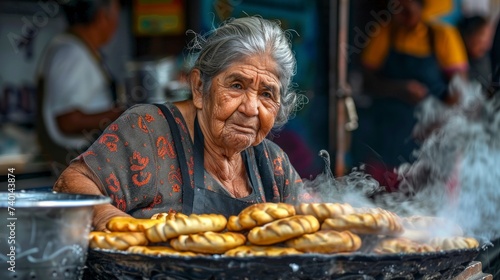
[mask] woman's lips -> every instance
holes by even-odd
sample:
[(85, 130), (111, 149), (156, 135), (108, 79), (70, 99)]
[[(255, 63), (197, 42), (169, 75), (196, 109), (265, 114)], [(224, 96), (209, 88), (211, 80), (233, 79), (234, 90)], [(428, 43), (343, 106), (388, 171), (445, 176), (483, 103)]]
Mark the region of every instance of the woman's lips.
[(236, 132), (239, 132), (245, 134), (254, 134), (255, 132), (255, 128), (252, 126), (245, 125), (241, 125), (235, 124), (233, 127)]

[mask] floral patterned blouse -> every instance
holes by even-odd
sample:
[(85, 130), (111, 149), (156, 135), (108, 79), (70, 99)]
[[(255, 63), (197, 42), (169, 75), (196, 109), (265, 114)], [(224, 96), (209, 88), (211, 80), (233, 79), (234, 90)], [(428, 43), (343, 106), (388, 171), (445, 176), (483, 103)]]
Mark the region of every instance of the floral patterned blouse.
[[(101, 181), (103, 187), (101, 191), (112, 199), (112, 204), (121, 210), (137, 218), (150, 218), (154, 213), (163, 212), (180, 212), (182, 208), (182, 179), (179, 161), (175, 151), (174, 144), (170, 128), (163, 114), (157, 106), (150, 104), (142, 104), (131, 107), (114, 122), (107, 127), (98, 140), (94, 142), (90, 148), (80, 156)], [(251, 163), (250, 172), (255, 172), (261, 194), (265, 193), (264, 188), (272, 188), (272, 198), (249, 196), (241, 199), (247, 201), (285, 202), (295, 204), (299, 201), (307, 201), (311, 197), (302, 189), (303, 184), (299, 175), (290, 163), (287, 155), (274, 143), (269, 140), (265, 139), (263, 143), (265, 157), (270, 161), (268, 174), (273, 174), (272, 185), (263, 186), (253, 147), (247, 149)], [(194, 181), (193, 143), (183, 117), (179, 110), (171, 103), (165, 104), (172, 113), (179, 128), (183, 147), (186, 157), (192, 186)], [(205, 172), (204, 176), (205, 186), (209, 190), (230, 195), (209, 173)]]

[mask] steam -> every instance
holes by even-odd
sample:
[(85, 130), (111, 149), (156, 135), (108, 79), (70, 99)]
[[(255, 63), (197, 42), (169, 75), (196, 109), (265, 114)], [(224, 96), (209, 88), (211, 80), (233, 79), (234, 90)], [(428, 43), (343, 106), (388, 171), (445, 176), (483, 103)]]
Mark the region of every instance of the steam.
[(318, 202), (325, 202), (348, 203), (355, 207), (367, 207), (369, 206), (376, 207), (370, 198), (375, 194), (381, 192), (384, 188), (378, 185), (380, 184), (370, 176), (364, 173), (363, 170), (354, 169), (350, 174), (342, 177), (334, 178), (330, 166), (330, 157), (327, 151), (321, 150), (318, 155), (325, 161), (325, 168), (324, 173), (320, 174), (313, 180), (303, 179), (304, 183), (304, 190), (306, 193), (313, 194), (314, 200)]
[[(489, 100), (485, 99), (479, 84), (469, 83), (456, 77), (449, 86), (452, 92), (460, 97), (460, 103), (450, 107), (435, 99), (429, 98), (422, 103), (417, 115), (419, 121), (414, 131), (415, 135), (426, 135), (419, 151), (415, 151), (417, 159), (414, 163), (401, 165), (397, 171), (400, 180), (399, 191), (394, 193), (386, 193), (384, 187), (360, 169), (356, 169), (345, 177), (335, 178), (326, 172), (317, 176), (314, 180), (305, 182), (306, 189), (315, 193), (320, 200), (326, 202), (346, 202), (358, 207), (381, 207), (405, 216), (418, 215), (437, 216), (459, 225), (467, 236), (473, 236), (484, 242), (500, 237), (500, 96)], [(446, 227), (442, 227), (439, 234), (446, 235)]]
[[(426, 199), (420, 195), (433, 197), (428, 203), (435, 203), (443, 206), (428, 205), (428, 209), (434, 206), (437, 216), (452, 220), (463, 228), (465, 233), (487, 241), (500, 237), (500, 225), (497, 212), (499, 208), (500, 198), (500, 101), (498, 97), (491, 100), (485, 100), (480, 84), (468, 83), (459, 78), (455, 78), (451, 85), (452, 92), (459, 95), (461, 102), (453, 107), (436, 107), (435, 100), (424, 103), (419, 118), (419, 125), (415, 129), (420, 129), (431, 123), (440, 123), (439, 128), (426, 139), (418, 154), (418, 159), (413, 168), (409, 168), (414, 178), (413, 184), (420, 184), (424, 189), (418, 197), (422, 202)], [(443, 110), (440, 117), (432, 116), (438, 110)], [(426, 174), (430, 174), (430, 178), (421, 178)], [(441, 195), (443, 200), (435, 200)]]

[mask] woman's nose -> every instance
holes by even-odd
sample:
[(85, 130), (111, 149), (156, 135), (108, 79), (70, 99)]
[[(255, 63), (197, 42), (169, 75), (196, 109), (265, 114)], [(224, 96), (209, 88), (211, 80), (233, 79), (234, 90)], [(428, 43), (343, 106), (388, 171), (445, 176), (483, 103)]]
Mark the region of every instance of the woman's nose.
[(258, 115), (258, 98), (256, 94), (246, 94), (240, 106), (240, 111), (242, 111), (245, 115), (250, 116), (254, 116)]

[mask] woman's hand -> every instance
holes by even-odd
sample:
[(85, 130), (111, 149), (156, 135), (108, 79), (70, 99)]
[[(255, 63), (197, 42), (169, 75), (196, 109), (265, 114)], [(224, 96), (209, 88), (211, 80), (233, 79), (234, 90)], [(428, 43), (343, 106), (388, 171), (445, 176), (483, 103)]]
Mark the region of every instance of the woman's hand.
[[(101, 191), (99, 179), (95, 175), (87, 166), (83, 161), (73, 161), (64, 171), (56, 182), (53, 188), (54, 191), (65, 193), (85, 194), (92, 195), (107, 195)], [(129, 216), (129, 215), (110, 204), (94, 206), (94, 211), (92, 224), (95, 230), (102, 231), (106, 229), (106, 224), (112, 217), (119, 216)]]
[(428, 95), (428, 91), (427, 87), (423, 84), (415, 80), (411, 80), (406, 83), (406, 90), (407, 96), (405, 97), (405, 101), (410, 103), (411, 104), (416, 104), (423, 100)]

